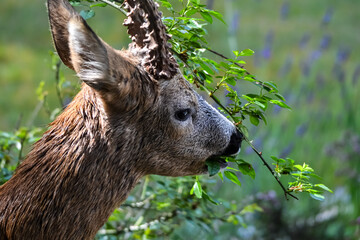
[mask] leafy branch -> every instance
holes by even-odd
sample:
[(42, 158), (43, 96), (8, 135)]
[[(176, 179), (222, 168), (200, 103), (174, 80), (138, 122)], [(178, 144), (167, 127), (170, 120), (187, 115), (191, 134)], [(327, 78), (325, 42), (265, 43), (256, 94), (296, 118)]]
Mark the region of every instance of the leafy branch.
[[(206, 9), (205, 5), (200, 4), (200, 0), (192, 0), (182, 1), (183, 7), (180, 11), (176, 11), (168, 0), (156, 0), (170, 12), (171, 17), (164, 17), (163, 20), (168, 32), (173, 37), (168, 41), (173, 45), (171, 50), (176, 57), (184, 73), (184, 77), (206, 93), (233, 122), (239, 131), (243, 133), (245, 140), (277, 181), (284, 193), (286, 199), (290, 197), (298, 199), (293, 193), (306, 192), (315, 199), (322, 200), (322, 190), (332, 191), (322, 184), (314, 184), (310, 183), (309, 167), (298, 168), (299, 165), (291, 165), (287, 172), (297, 181), (288, 183), (287, 189), (280, 180), (282, 174), (278, 170), (286, 164), (282, 161), (277, 161), (277, 166), (274, 170), (265, 159), (262, 152), (256, 149), (249, 138), (247, 127), (242, 123), (248, 119), (252, 125), (258, 126), (261, 121), (267, 124), (265, 112), (270, 105), (276, 105), (282, 108), (291, 109), (286, 103), (285, 98), (280, 94), (275, 82), (264, 82), (259, 80), (244, 68), (245, 62), (241, 58), (253, 55), (253, 51), (249, 49), (241, 51), (233, 51), (235, 58), (230, 58), (210, 48), (205, 37), (207, 33), (204, 26), (213, 23), (213, 17), (224, 23), (222, 15), (214, 10)], [(237, 184), (241, 185), (240, 181), (234, 172), (240, 171), (241, 173), (255, 177), (254, 171), (251, 164), (241, 159), (227, 157), (226, 161), (237, 163), (238, 169), (228, 168), (224, 173), (225, 177)], [(79, 12), (86, 19), (94, 16), (93, 7), (102, 7), (109, 5), (125, 14), (120, 1), (99, 0), (103, 3), (91, 4), (86, 11)], [(240, 94), (236, 87), (239, 81), (249, 82), (259, 88), (259, 93)], [(214, 202), (202, 189), (199, 177), (197, 177), (191, 192), (199, 198), (203, 197)], [(219, 91), (225, 92), (230, 103), (226, 105), (216, 96)], [(224, 60), (218, 62), (203, 56), (204, 52), (210, 52)], [(215, 175), (220, 170), (219, 166), (208, 164), (210, 174)], [(71, 0), (73, 5), (80, 5), (81, 0)], [(219, 172), (219, 176), (223, 179), (223, 174)], [(95, 2), (90, 0), (86, 2)]]

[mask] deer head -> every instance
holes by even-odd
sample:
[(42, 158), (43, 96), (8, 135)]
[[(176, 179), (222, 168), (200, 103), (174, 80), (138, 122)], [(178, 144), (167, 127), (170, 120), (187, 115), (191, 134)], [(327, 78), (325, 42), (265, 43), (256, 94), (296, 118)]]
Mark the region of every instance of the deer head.
[(125, 5), (129, 12), (125, 24), (132, 39), (129, 49), (120, 51), (114, 49), (98, 37), (66, 0), (48, 0), (48, 9), (52, 35), (57, 52), (65, 65), (74, 70), (83, 82), (83, 88), (64, 111), (51, 125), (49, 129), (37, 143), (9, 181), (0, 187), (0, 239), (91, 239), (117, 206), (126, 199), (127, 195), (141, 177), (148, 174), (156, 174), (168, 176), (181, 176), (207, 173), (205, 161), (216, 156), (236, 154), (239, 150), (242, 136), (230, 122), (196, 93), (182, 75), (176, 62), (169, 51), (166, 32), (156, 5), (152, 1), (146, 0), (137, 1), (125, 0)]
[(116, 135), (123, 135), (124, 126), (131, 126), (134, 133), (142, 132), (141, 136), (133, 140), (143, 144), (138, 151), (142, 151), (144, 162), (140, 162), (145, 174), (157, 174), (171, 176), (178, 176), (198, 174), (206, 172), (205, 160), (214, 155), (227, 155), (236, 153), (240, 147), (241, 136), (230, 122), (196, 93), (182, 75), (175, 60), (169, 50), (171, 46), (166, 40), (170, 37), (166, 34), (157, 5), (152, 1), (147, 0), (139, 1), (129, 0), (125, 1), (125, 7), (128, 11), (128, 16), (124, 23), (132, 40), (128, 50), (119, 51), (114, 49), (100, 39), (66, 1), (60, 0), (49, 0), (48, 4), (51, 29), (58, 54), (68, 67), (75, 70), (80, 79), (91, 89), (102, 102), (106, 119)]

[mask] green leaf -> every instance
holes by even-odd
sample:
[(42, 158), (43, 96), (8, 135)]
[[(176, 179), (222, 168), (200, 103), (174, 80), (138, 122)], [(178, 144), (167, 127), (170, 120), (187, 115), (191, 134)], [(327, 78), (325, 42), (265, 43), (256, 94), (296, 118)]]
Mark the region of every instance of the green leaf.
[(192, 3), (196, 5), (199, 5), (200, 4), (200, 0), (191, 0)]
[(200, 66), (209, 74), (213, 75), (214, 73), (214, 72), (208, 65), (201, 61), (199, 61)]
[(198, 10), (194, 8), (192, 8), (188, 10), (185, 12), (185, 15), (189, 17), (198, 12)]
[(313, 186), (321, 188), (326, 191), (333, 193), (333, 191), (329, 188), (323, 184), (316, 184)]
[(253, 204), (246, 205), (241, 211), (240, 214), (245, 215), (243, 214), (250, 213), (254, 213), (255, 211), (259, 212), (263, 212), (264, 211), (263, 208), (260, 207), (257, 203), (253, 203)]
[(226, 24), (226, 23), (223, 18), (222, 14), (216, 11), (210, 10), (207, 12), (209, 13), (219, 20), (225, 24)]
[(241, 183), (235, 173), (229, 171), (225, 171), (224, 173), (227, 178), (236, 184), (240, 186), (241, 186)]
[(208, 167), (208, 172), (210, 177), (214, 176), (216, 174), (220, 171), (220, 165), (218, 161), (215, 160), (217, 159), (207, 159), (205, 163)]
[(297, 168), (299, 171), (303, 172), (304, 170), (303, 166), (299, 165), (294, 165), (293, 167)]
[(325, 198), (323, 195), (314, 193), (311, 193), (310, 196), (314, 199), (319, 201), (323, 201)]
[(223, 176), (222, 172), (218, 172), (218, 175), (223, 182)]
[(199, 181), (195, 181), (195, 182), (190, 192), (191, 195), (195, 193), (196, 197), (198, 198), (202, 198), (202, 188)]
[(216, 205), (219, 205), (219, 202), (210, 197), (205, 191), (202, 191), (202, 195), (205, 200), (207, 200)]
[(242, 160), (240, 160), (241, 162), (237, 164), (238, 166), (238, 168), (242, 174), (247, 175), (248, 175), (254, 179), (255, 179), (255, 171), (252, 166), (252, 165)]
[(97, 7), (106, 7), (107, 5), (107, 3), (98, 3), (90, 5), (90, 8)]
[(228, 77), (225, 79), (225, 83), (226, 82), (231, 85), (234, 86), (236, 86), (236, 81), (234, 77)]
[(278, 100), (270, 100), (270, 102), (279, 106), (283, 108), (290, 109), (292, 108), (283, 102)]
[(267, 106), (265, 104), (258, 101), (254, 101), (254, 104), (258, 105), (259, 107), (265, 110)]
[(171, 3), (170, 3), (166, 0), (160, 0), (162, 5), (163, 6), (168, 9), (172, 9), (172, 7)]
[(259, 124), (259, 120), (257, 116), (251, 115), (250, 116), (250, 121), (253, 125), (258, 126)]
[(284, 97), (280, 94), (279, 93), (275, 93), (274, 95), (281, 100), (285, 102), (286, 101)]
[(271, 156), (271, 157), (275, 162), (280, 163), (284, 163), (287, 161), (281, 158), (278, 158), (274, 156)]
[(237, 51), (233, 51), (233, 52), (236, 57), (240, 56), (240, 51), (236, 50)]
[(253, 50), (249, 49), (244, 49), (246, 50), (241, 51), (239, 55), (240, 56), (252, 56), (255, 52)]
[(210, 23), (214, 22), (213, 21), (213, 20), (210, 14), (206, 12), (200, 12), (201, 15), (204, 19), (205, 20)]
[(85, 20), (89, 19), (95, 16), (95, 12), (92, 10), (81, 10), (80, 12), (80, 16)]

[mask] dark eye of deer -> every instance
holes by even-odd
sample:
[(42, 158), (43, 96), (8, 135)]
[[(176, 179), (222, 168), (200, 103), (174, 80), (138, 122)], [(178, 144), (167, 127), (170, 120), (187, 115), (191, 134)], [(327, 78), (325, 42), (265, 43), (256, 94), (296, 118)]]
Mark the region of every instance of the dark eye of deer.
[(190, 116), (190, 114), (191, 110), (189, 109), (181, 109), (183, 110), (179, 110), (175, 112), (175, 118), (179, 121), (186, 121)]

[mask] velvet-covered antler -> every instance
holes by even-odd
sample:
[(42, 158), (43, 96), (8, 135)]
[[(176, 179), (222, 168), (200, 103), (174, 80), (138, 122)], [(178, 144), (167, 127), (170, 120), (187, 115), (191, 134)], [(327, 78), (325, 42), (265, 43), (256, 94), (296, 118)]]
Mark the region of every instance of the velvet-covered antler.
[(140, 57), (142, 66), (155, 80), (164, 79), (170, 79), (178, 72), (178, 66), (174, 58), (169, 50), (171, 48), (171, 44), (166, 41), (171, 37), (166, 32), (166, 28), (161, 19), (161, 12), (158, 11), (158, 4), (150, 0), (125, 0), (124, 4), (125, 8), (128, 12), (127, 17), (124, 22), (124, 25), (128, 27), (128, 32), (133, 42), (129, 45), (129, 49), (136, 55)]

